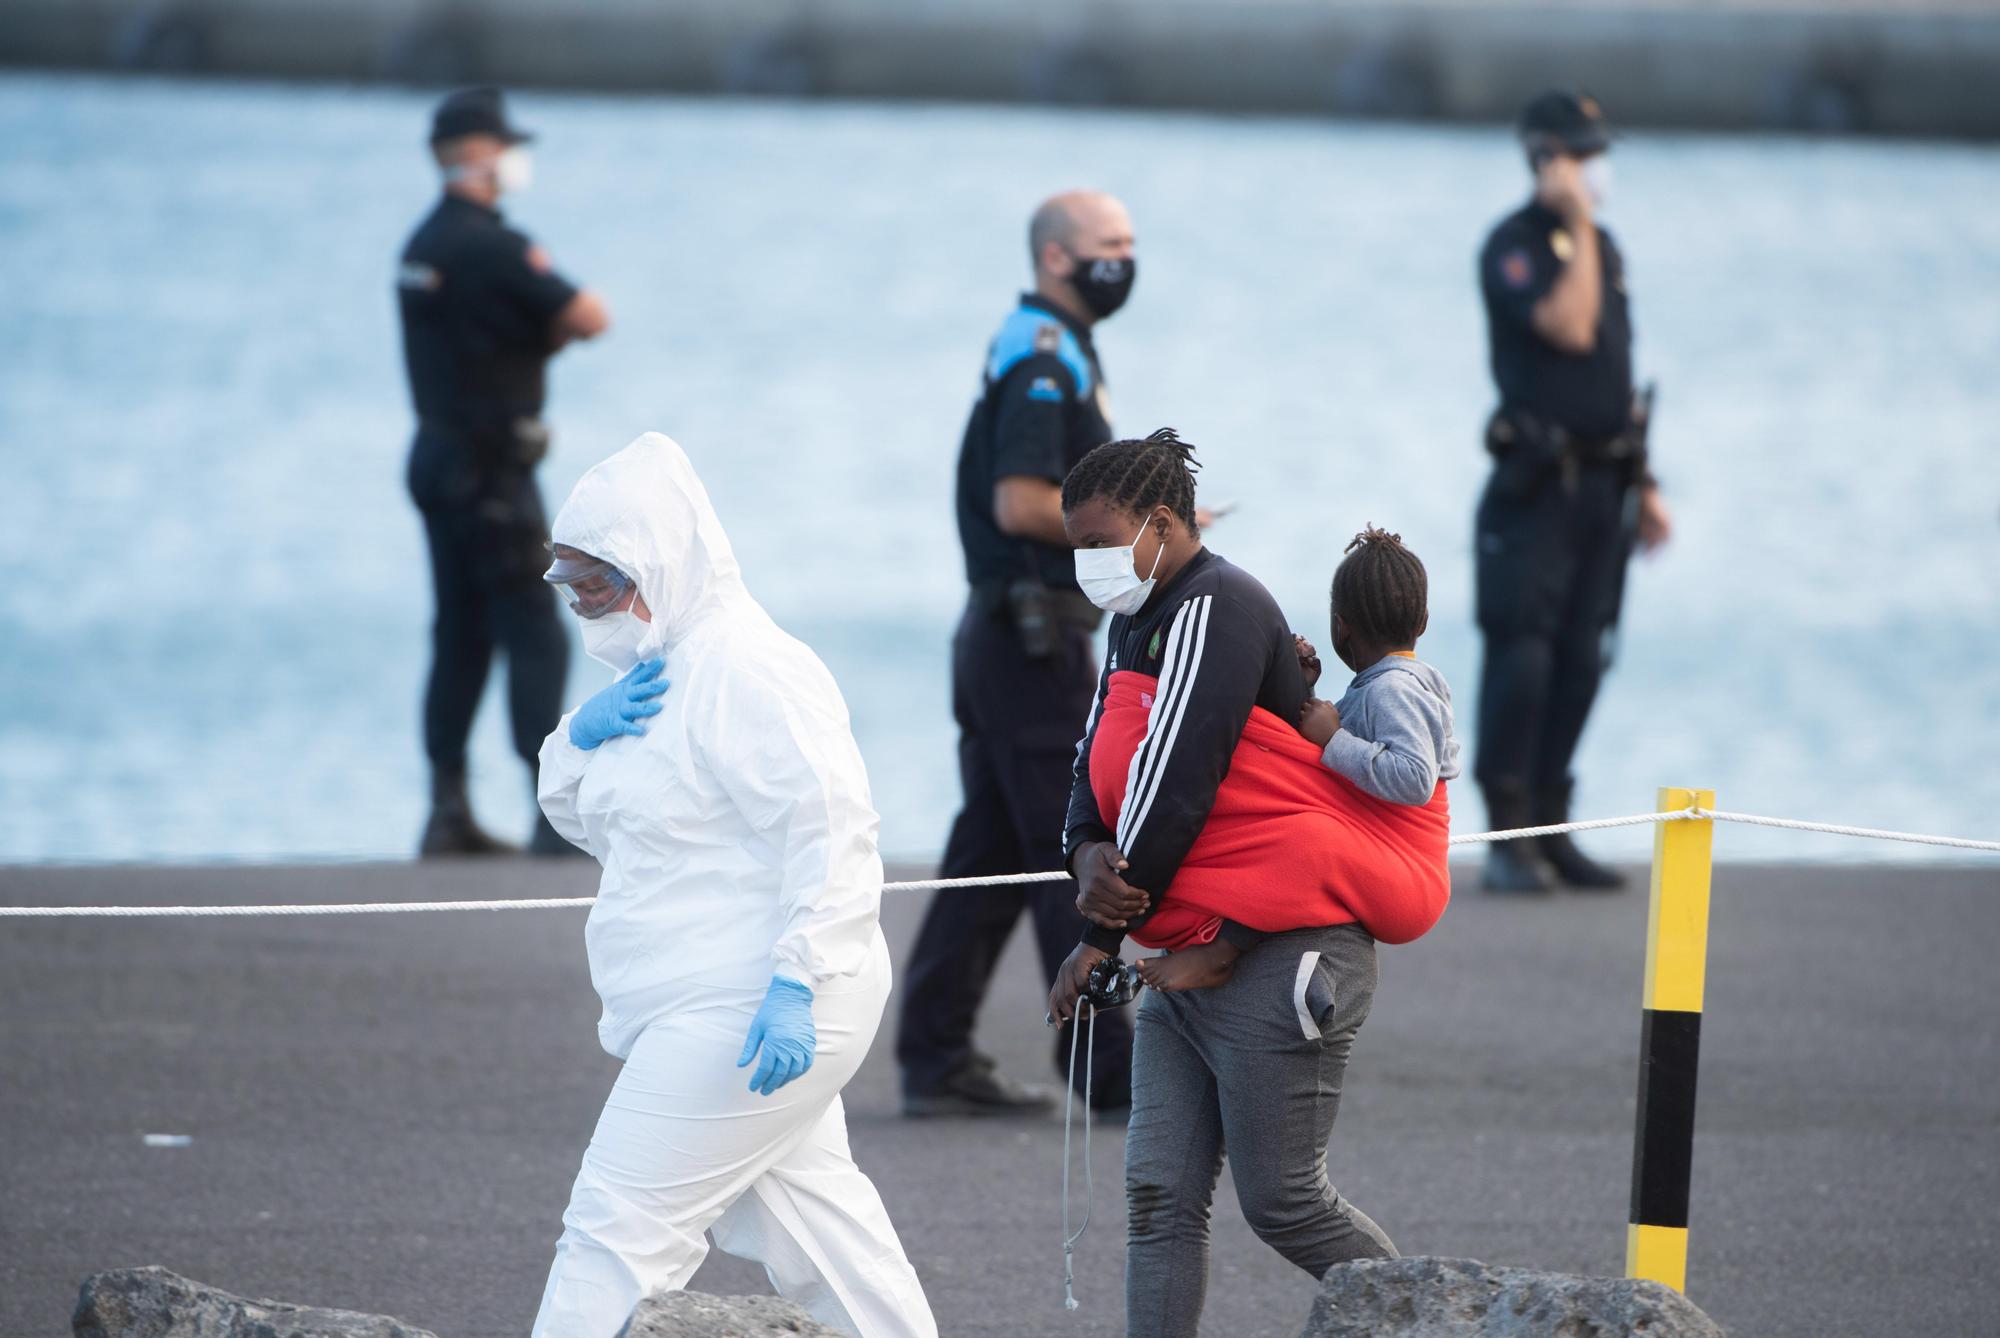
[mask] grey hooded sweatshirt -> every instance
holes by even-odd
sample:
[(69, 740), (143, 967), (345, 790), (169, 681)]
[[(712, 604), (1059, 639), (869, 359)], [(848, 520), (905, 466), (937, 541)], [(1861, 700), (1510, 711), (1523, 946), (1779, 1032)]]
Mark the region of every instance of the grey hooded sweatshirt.
[(1342, 723), (1322, 752), (1323, 763), (1368, 793), (1390, 802), (1420, 806), (1430, 801), (1438, 782), (1460, 776), (1460, 748), (1454, 733), (1450, 690), (1441, 672), (1414, 658), (1391, 654), (1357, 675), (1336, 704)]

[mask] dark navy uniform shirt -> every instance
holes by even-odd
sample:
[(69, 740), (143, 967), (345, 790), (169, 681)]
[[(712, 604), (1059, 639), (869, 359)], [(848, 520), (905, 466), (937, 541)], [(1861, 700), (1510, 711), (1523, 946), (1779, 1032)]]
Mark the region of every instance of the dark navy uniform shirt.
[[(1149, 724), (1132, 764), (1133, 778), (1115, 832), (1104, 823), (1089, 777), (1090, 750), (1100, 708), (1093, 704), (1084, 738), (1078, 745), (1064, 843), (1065, 866), (1071, 866), (1076, 848), (1090, 841), (1113, 841), (1131, 865), (1122, 875), (1127, 883), (1154, 895), (1154, 909), (1206, 822), (1253, 708), (1260, 706), (1286, 721), (1296, 721), (1308, 694), (1291, 630), (1277, 602), (1254, 577), (1204, 549), (1165, 586), (1155, 589), (1136, 615), (1114, 617), (1109, 628), (1109, 654), (1097, 689), (1100, 704), (1112, 673), (1127, 669), (1159, 678)], [(1107, 952), (1118, 952), (1124, 933), (1089, 925), (1082, 940)], [(1129, 922), (1141, 926), (1151, 912)]]
[(1589, 440), (1614, 437), (1629, 426), (1633, 395), (1630, 317), (1622, 257), (1610, 232), (1598, 228), (1603, 297), (1595, 345), (1590, 354), (1572, 354), (1554, 346), (1533, 329), (1533, 308), (1547, 296), (1570, 259), (1573, 243), (1560, 215), (1533, 201), (1500, 222), (1488, 237), (1479, 260), (1480, 282), (1488, 318), (1492, 371), (1503, 406), (1519, 409)]
[(554, 351), (553, 320), (579, 290), (556, 273), (527, 236), (507, 226), (497, 211), (448, 193), (408, 240), (397, 275), (406, 364), (421, 433), (461, 440), (472, 446), (503, 440), (516, 420), (539, 418), (545, 399), (545, 366)]
[(993, 492), (999, 479), (1017, 475), (1059, 483), (1087, 451), (1111, 439), (1102, 376), (1088, 328), (1031, 293), (1007, 318), (990, 345), (981, 394), (966, 427), (958, 465), (957, 518), (969, 582), (976, 587), (1002, 587), (1025, 577), (1036, 577), (1053, 588), (1077, 589), (1071, 548), (1006, 535), (997, 527)]

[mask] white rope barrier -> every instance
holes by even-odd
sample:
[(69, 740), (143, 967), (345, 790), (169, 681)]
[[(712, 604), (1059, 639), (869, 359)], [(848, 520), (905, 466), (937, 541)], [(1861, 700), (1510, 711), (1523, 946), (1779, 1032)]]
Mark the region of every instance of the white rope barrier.
[[(587, 908), (596, 902), (595, 896), (525, 899), (222, 906), (162, 906), (0, 907), (0, 918), (111, 918), (313, 916)], [(1455, 846), (1686, 820), (1729, 822), (1791, 830), (2000, 853), (2000, 841), (1987, 841), (1802, 821), (1692, 807), (1685, 809), (1452, 836), (1447, 843)], [(1041, 872), (986, 877), (942, 878), (884, 883), (883, 892), (922, 892), (997, 885), (1017, 885), (1067, 880), (1064, 872)]]
[(1459, 835), (1448, 838), (1448, 845), (1480, 844), (1577, 832), (1691, 819), (1700, 816), (1700, 810), (1692, 808), (1621, 817), (1589, 820)]
[(1694, 808), (1687, 811), (1686, 816), (1775, 828), (1991, 852), (2000, 852), (2000, 841), (1988, 841), (1794, 820)]
[(1068, 880), (1069, 874), (1059, 871), (989, 877), (944, 878), (884, 883), (883, 892), (927, 892), (1003, 884), (1014, 885)]
[(0, 907), (0, 918), (26, 917), (67, 918), (235, 917), (248, 916), (326, 916), (469, 911), (530, 910), (587, 907), (595, 903), (596, 897), (554, 898), (470, 901), (392, 902), (329, 904), (280, 904), (232, 906), (157, 906)]

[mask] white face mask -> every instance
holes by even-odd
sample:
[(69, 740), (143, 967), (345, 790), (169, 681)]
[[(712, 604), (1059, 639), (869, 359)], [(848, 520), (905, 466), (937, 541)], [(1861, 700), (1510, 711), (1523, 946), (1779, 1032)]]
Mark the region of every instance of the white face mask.
[(1115, 615), (1133, 615), (1143, 606), (1155, 585), (1155, 574), (1164, 552), (1164, 543), (1158, 549), (1150, 572), (1143, 580), (1137, 575), (1135, 556), (1137, 538), (1144, 536), (1150, 517), (1131, 544), (1118, 548), (1079, 549), (1074, 554), (1076, 576), (1083, 593), (1098, 607)]
[(494, 177), (496, 189), (503, 195), (517, 194), (529, 188), (533, 180), (533, 160), (530, 151), (522, 145), (511, 145), (503, 150), (494, 161)]
[(1580, 177), (1594, 208), (1604, 208), (1610, 193), (1612, 181), (1612, 170), (1608, 155), (1599, 152), (1585, 159), (1580, 166)]
[(586, 653), (622, 675), (639, 662), (641, 646), (652, 627), (629, 610), (606, 613), (600, 618), (582, 620), (582, 636)]

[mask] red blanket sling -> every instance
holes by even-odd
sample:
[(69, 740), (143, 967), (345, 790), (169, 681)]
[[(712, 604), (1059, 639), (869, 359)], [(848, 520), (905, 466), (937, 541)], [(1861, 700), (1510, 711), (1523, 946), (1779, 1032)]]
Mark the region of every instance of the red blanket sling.
[[(1252, 711), (1207, 821), (1168, 888), (1150, 890), (1158, 906), (1150, 921), (1129, 936), (1146, 947), (1180, 948), (1213, 940), (1223, 917), (1266, 932), (1357, 922), (1380, 942), (1396, 944), (1418, 939), (1440, 919), (1450, 895), (1446, 859), (1449, 816), (1443, 781), (1425, 806), (1396, 804), (1373, 797), (1322, 764), (1319, 750), (1290, 725), (1260, 707)], [(1103, 819), (1115, 829), (1128, 785), (1130, 765), (1148, 724), (1158, 679), (1127, 670), (1112, 674), (1091, 745), (1090, 778)]]

